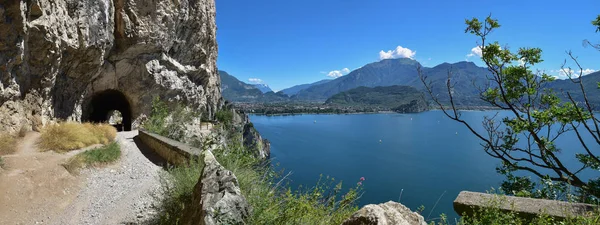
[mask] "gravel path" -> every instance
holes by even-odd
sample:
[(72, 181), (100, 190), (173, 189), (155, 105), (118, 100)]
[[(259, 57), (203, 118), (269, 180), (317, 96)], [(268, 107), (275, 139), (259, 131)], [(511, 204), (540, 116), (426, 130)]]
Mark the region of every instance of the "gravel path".
[(139, 133), (136, 131), (118, 133), (117, 140), (121, 147), (122, 155), (120, 161), (108, 167), (83, 170), (81, 176), (86, 177), (85, 184), (73, 202), (66, 208), (61, 216), (50, 222), (52, 224), (145, 224), (157, 214), (153, 208), (160, 193), (160, 186), (159, 175), (163, 169), (152, 162), (139, 150), (133, 138)]

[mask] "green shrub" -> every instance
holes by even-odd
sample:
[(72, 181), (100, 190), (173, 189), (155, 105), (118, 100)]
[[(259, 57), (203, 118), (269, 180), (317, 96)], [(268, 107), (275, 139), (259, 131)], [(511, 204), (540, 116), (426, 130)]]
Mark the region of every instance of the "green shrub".
[(157, 224), (171, 225), (172, 224), (179, 224), (179, 221), (186, 206), (189, 206), (192, 202), (192, 196), (194, 188), (200, 177), (203, 166), (202, 162), (198, 160), (191, 160), (186, 166), (180, 166), (169, 168), (168, 171), (161, 174), (161, 184), (163, 195), (161, 206), (159, 210), (160, 215), (155, 222)]
[(282, 172), (274, 171), (267, 162), (256, 158), (239, 143), (228, 143), (228, 149), (215, 152), (215, 156), (222, 165), (233, 172), (237, 176), (241, 191), (248, 201), (253, 210), (247, 224), (340, 224), (358, 209), (356, 202), (361, 192), (361, 186), (349, 189), (345, 194), (342, 190), (342, 182), (336, 183), (333, 178), (325, 177), (320, 177), (315, 186), (308, 188), (300, 187), (294, 192), (286, 181), (286, 176), (282, 176)]
[(199, 114), (187, 109), (179, 104), (173, 104), (172, 109), (158, 97), (154, 97), (152, 104), (152, 110), (150, 116), (143, 126), (147, 131), (171, 138), (177, 140), (182, 140), (184, 136), (185, 126), (193, 119), (200, 116)]
[(4, 161), (4, 160), (0, 155), (0, 168), (3, 168), (5, 164)]
[(153, 98), (152, 103), (152, 109), (148, 120), (143, 123), (143, 126), (147, 131), (158, 134), (163, 135), (166, 133), (166, 120), (169, 114), (169, 109), (165, 102), (161, 101), (161, 100), (158, 96)]
[(233, 119), (233, 113), (231, 110), (223, 109), (216, 112), (215, 116), (218, 121), (227, 125), (231, 124), (231, 123)]
[(99, 166), (111, 163), (116, 161), (120, 158), (121, 154), (120, 148), (117, 142), (113, 142), (100, 148), (93, 149), (82, 152), (76, 155), (67, 161), (63, 166), (71, 173), (77, 173), (79, 169), (89, 166)]

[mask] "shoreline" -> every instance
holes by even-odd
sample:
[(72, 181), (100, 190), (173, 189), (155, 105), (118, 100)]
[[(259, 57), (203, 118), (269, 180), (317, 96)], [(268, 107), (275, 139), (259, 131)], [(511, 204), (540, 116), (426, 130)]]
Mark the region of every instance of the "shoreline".
[[(415, 114), (432, 111), (443, 111), (440, 109), (429, 109), (431, 110), (427, 110), (419, 112), (404, 113), (392, 111), (384, 111), (366, 112), (362, 112), (340, 113), (334, 113), (330, 112), (318, 113), (305, 112), (299, 113), (277, 113), (269, 114), (249, 112), (244, 112), (249, 115), (264, 116), (285, 116), (308, 115), (348, 115), (371, 114)], [(457, 111), (463, 111), (467, 112), (474, 111), (503, 111), (505, 110), (497, 109), (457, 109)]]

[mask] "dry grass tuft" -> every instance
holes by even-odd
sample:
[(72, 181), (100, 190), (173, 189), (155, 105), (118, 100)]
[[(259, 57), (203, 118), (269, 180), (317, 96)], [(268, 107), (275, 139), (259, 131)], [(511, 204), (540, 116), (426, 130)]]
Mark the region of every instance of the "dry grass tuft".
[(24, 138), (29, 130), (28, 125), (24, 124), (24, 126), (23, 124), (19, 130), (18, 135), (18, 136), (22, 138), (23, 136)]
[(7, 133), (0, 133), (0, 155), (5, 155), (14, 153), (16, 151), (16, 147), (17, 141), (15, 137), (14, 136)]
[(113, 141), (116, 136), (116, 129), (110, 125), (104, 124), (99, 124), (67, 122), (63, 123), (49, 125), (42, 130), (41, 135), (40, 147), (45, 150), (53, 150), (59, 152), (63, 152), (83, 148), (95, 144), (107, 144)]

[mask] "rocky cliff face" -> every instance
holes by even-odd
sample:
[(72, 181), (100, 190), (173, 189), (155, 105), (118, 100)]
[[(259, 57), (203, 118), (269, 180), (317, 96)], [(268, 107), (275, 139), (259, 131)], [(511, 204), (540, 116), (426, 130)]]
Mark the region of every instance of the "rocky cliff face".
[(124, 125), (135, 128), (151, 109), (151, 100), (155, 95), (167, 100), (184, 102), (188, 107), (208, 114), (208, 118), (212, 118), (214, 113), (221, 105), (220, 82), (216, 67), (217, 50), (214, 0), (143, 1), (139, 0), (10, 0), (0, 2), (0, 129), (14, 131), (25, 125), (38, 126), (51, 120), (58, 119), (81, 121), (106, 121), (113, 110), (122, 112)]

